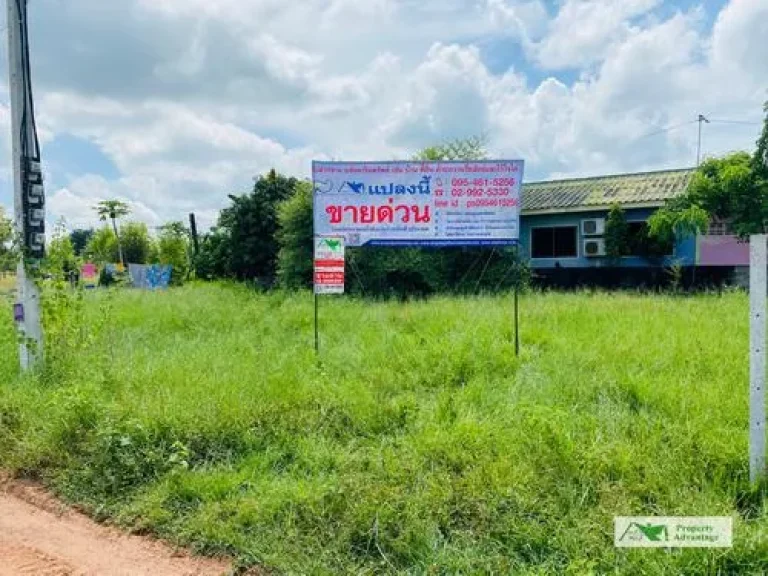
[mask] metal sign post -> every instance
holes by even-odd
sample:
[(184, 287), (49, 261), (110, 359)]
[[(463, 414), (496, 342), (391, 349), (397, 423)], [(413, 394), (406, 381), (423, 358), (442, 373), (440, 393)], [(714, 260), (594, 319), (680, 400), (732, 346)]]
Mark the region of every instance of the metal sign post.
[(750, 435), (749, 439), (750, 459), (750, 482), (758, 482), (765, 478), (766, 470), (766, 407), (765, 403), (766, 367), (766, 298), (768, 298), (768, 284), (767, 280), (768, 250), (767, 243), (768, 235), (751, 235), (750, 242)]
[(514, 327), (515, 349), (515, 354), (518, 358), (520, 354), (519, 323), (519, 293), (520, 275), (519, 252), (519, 243), (515, 247), (515, 263), (516, 271), (514, 291)]

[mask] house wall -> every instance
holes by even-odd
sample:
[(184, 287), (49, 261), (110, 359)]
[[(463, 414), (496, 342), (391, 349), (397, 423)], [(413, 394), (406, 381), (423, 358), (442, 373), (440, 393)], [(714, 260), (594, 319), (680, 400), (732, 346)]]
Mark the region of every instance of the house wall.
[[(521, 224), (520, 249), (525, 256), (530, 258), (531, 230), (537, 227), (574, 226), (578, 227), (578, 257), (574, 258), (542, 259), (530, 259), (531, 264), (534, 269), (570, 268), (598, 268), (618, 266), (628, 268), (642, 268), (666, 266), (676, 262), (684, 266), (694, 265), (696, 260), (696, 242), (694, 237), (684, 238), (676, 242), (673, 255), (654, 262), (638, 257), (627, 257), (621, 258), (618, 264), (611, 262), (606, 258), (589, 258), (583, 256), (583, 237), (581, 233), (581, 220), (595, 218), (607, 218), (608, 212), (604, 210), (586, 212), (537, 215), (521, 215)], [(655, 209), (626, 209), (626, 215), (627, 221), (647, 221)]]

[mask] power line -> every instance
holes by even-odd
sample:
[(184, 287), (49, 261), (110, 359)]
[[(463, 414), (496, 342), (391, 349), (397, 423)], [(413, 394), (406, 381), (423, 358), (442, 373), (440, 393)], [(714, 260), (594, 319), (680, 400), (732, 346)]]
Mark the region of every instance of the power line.
[(725, 124), (744, 125), (754, 126), (761, 125), (763, 122), (755, 121), (748, 121), (732, 120), (714, 119), (710, 119), (710, 122), (715, 123)]
[(669, 132), (695, 123), (700, 120), (697, 119), (674, 125), (651, 132), (637, 138), (639, 140), (647, 138), (653, 136)]

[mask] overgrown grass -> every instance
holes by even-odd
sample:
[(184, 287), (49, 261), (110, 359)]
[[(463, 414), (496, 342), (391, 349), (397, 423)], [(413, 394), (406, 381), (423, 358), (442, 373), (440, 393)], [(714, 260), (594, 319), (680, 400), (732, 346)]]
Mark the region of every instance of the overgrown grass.
[[(16, 376), (12, 327), (0, 326), (0, 454), (3, 464), (17, 473), (39, 476), (65, 497), (95, 513), (213, 554), (232, 553), (244, 564), (259, 563), (285, 574), (383, 573), (434, 574), (762, 574), (768, 565), (768, 514), (765, 500), (750, 490), (747, 478), (748, 300), (741, 292), (688, 298), (595, 293), (527, 295), (521, 301), (523, 356), (514, 358), (510, 298), (441, 299), (409, 304), (321, 299), (321, 363), (312, 350), (312, 298), (307, 294), (258, 295), (240, 287), (204, 285), (155, 294), (135, 292), (88, 294), (83, 325), (67, 354), (36, 379)], [(613, 546), (614, 515), (733, 515), (736, 545), (730, 550), (616, 550)]]

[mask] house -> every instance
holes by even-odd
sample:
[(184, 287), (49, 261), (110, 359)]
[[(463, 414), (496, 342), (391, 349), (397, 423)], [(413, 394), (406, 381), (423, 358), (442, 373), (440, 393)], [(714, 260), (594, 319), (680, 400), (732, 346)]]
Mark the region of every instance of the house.
[[(696, 169), (681, 169), (529, 183), (523, 186), (520, 244), (522, 253), (528, 257), (537, 276), (563, 283), (601, 283), (663, 281), (666, 270), (678, 266), (693, 279), (721, 281), (748, 263), (748, 250), (720, 223), (713, 223), (706, 235), (683, 237), (667, 244), (649, 238), (647, 221), (666, 201), (684, 193)], [(604, 235), (606, 218), (613, 203), (620, 205), (625, 212), (629, 230), (629, 253), (618, 259), (607, 258)]]

